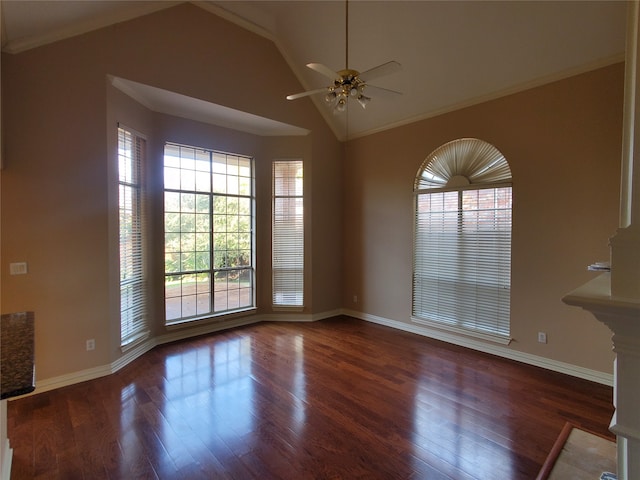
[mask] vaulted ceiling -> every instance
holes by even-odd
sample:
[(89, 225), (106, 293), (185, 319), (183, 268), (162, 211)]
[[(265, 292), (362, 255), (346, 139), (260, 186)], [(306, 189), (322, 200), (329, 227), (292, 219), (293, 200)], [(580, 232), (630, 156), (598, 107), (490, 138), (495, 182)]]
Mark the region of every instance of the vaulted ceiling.
[[(349, 5), (348, 67), (362, 72), (390, 60), (398, 61), (403, 66), (400, 71), (370, 82), (381, 87), (401, 91), (402, 95), (370, 93), (371, 100), (365, 111), (353, 100), (345, 114), (334, 115), (321, 94), (293, 101), (302, 102), (313, 101), (339, 138), (362, 136), (494, 98), (623, 60), (625, 43), (626, 3), (614, 1), (383, 1), (350, 0)], [(341, 1), (195, 1), (194, 3), (274, 41), (306, 90), (328, 86), (331, 80), (304, 66), (310, 62), (322, 63), (334, 70), (345, 69), (346, 43), (346, 3)], [(134, 1), (2, 0), (2, 45), (5, 52), (14, 53), (180, 3), (171, 1)]]

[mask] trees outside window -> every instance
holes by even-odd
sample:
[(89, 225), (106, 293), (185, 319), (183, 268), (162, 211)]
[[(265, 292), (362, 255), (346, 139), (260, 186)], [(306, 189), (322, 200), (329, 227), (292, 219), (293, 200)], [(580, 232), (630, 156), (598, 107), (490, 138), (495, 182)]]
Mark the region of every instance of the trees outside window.
[(168, 143), (164, 153), (164, 228), (165, 262), (165, 317), (168, 324), (244, 310), (255, 307), (254, 282), (254, 183), (253, 158)]

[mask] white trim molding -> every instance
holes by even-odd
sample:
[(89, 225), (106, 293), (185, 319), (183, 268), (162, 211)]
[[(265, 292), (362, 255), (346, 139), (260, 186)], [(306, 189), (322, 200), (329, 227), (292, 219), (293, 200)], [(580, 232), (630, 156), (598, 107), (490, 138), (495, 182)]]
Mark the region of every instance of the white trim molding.
[(8, 439), (5, 439), (3, 450), (1, 453), (2, 457), (2, 462), (0, 476), (0, 480), (9, 480), (11, 471), (13, 452), (12, 448), (10, 447), (10, 443)]
[(10, 442), (7, 435), (7, 400), (0, 400), (0, 480), (9, 480), (11, 471), (13, 452), (12, 448), (10, 446)]
[(259, 317), (260, 321), (281, 322), (313, 322), (342, 315), (341, 309), (339, 309), (329, 311), (316, 314), (301, 314), (294, 313), (284, 316), (282, 314), (282, 310), (278, 313), (261, 315)]
[(192, 328), (185, 328), (178, 330), (174, 326), (163, 335), (150, 338), (138, 344), (112, 363), (42, 380), (36, 380), (36, 387), (34, 392), (14, 398), (16, 399), (95, 379), (114, 373), (132, 362), (158, 345), (209, 334), (237, 327), (268, 321), (295, 322), (312, 322), (337, 316), (343, 313), (337, 309), (314, 314), (296, 314), (292, 315), (274, 314), (249, 315), (242, 317), (235, 317), (227, 321), (211, 322)]
[(494, 343), (485, 342), (421, 325), (407, 323), (347, 309), (337, 309), (313, 314), (296, 314), (287, 316), (280, 314), (265, 314), (236, 317), (230, 321), (206, 324), (199, 327), (180, 330), (172, 330), (161, 336), (150, 338), (128, 351), (122, 356), (110, 364), (96, 367), (42, 380), (36, 380), (36, 390), (24, 397), (40, 393), (109, 375), (118, 371), (158, 345), (209, 334), (237, 327), (263, 322), (289, 322), (308, 323), (343, 315), (401, 330), (490, 354), (509, 359), (610, 386), (613, 385), (613, 375), (542, 357), (510, 349)]
[(118, 23), (124, 22), (145, 15), (183, 3), (179, 0), (165, 0), (161, 1), (133, 2), (126, 8), (117, 9), (105, 12), (102, 15), (88, 19), (79, 21), (72, 25), (61, 27), (46, 33), (13, 40), (5, 44), (2, 48), (2, 52), (13, 54), (20, 53), (38, 47), (86, 33)]
[(613, 386), (613, 374), (609, 374), (531, 354), (514, 350), (494, 343), (485, 342), (453, 333), (447, 332), (421, 325), (407, 323), (378, 316), (350, 310), (343, 310), (342, 314), (363, 320), (416, 334), (460, 346), (538, 367), (591, 381), (609, 386)]
[(116, 372), (129, 364), (158, 345), (169, 343), (176, 341), (208, 334), (240, 326), (256, 323), (261, 320), (256, 315), (245, 317), (235, 318), (230, 321), (210, 323), (194, 328), (186, 328), (182, 330), (172, 330), (161, 336), (150, 338), (128, 351), (112, 363), (63, 375), (42, 380), (36, 379), (36, 387), (33, 392), (23, 396), (29, 396), (82, 382), (99, 378)]
[[(565, 296), (562, 301), (569, 305), (580, 307), (589, 312), (598, 320), (607, 326), (613, 333), (612, 339), (613, 349), (616, 355), (614, 362), (614, 394), (613, 403), (615, 410), (609, 429), (615, 434), (618, 448), (617, 463), (617, 479), (622, 480), (634, 480), (640, 478), (640, 418), (638, 414), (638, 404), (640, 400), (640, 388), (638, 384), (638, 372), (640, 372), (640, 325), (637, 321), (640, 317), (640, 298), (633, 299), (616, 297), (612, 293), (613, 289), (611, 283), (614, 271), (610, 273), (604, 273)], [(639, 21), (640, 23), (640, 11), (637, 11)]]
[(470, 335), (476, 338), (495, 343), (505, 345), (509, 345), (513, 339), (509, 336), (507, 337), (475, 331), (472, 332), (455, 326), (433, 321), (423, 319), (412, 316), (411, 318), (412, 322), (423, 325), (428, 329), (443, 332), (441, 333), (449, 332), (457, 337), (460, 335), (466, 336)]

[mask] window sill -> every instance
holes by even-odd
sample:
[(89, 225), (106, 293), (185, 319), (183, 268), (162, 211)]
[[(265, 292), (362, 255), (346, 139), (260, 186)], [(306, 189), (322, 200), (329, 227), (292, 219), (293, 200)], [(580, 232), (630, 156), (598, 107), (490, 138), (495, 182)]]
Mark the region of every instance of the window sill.
[(140, 333), (127, 340), (127, 342), (121, 345), (121, 352), (124, 353), (136, 347), (142, 343), (150, 337), (150, 330), (145, 331)]
[(503, 345), (509, 345), (513, 339), (509, 336), (504, 336), (500, 335), (475, 331), (456, 326), (424, 319), (412, 316), (411, 319), (414, 322), (437, 330), (444, 331), (479, 339)]
[(231, 312), (214, 315), (210, 315), (168, 322), (164, 326), (169, 330), (177, 329), (198, 324), (218, 323), (233, 319), (250, 315), (254, 315), (257, 311), (257, 307), (251, 307)]

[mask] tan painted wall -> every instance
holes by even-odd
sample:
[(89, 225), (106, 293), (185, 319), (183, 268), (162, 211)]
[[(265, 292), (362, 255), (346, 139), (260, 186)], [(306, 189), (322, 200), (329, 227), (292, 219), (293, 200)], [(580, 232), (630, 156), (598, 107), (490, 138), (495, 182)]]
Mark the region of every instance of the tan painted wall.
[[(259, 212), (258, 250), (262, 263), (269, 250), (268, 217), (264, 214), (270, 171), (268, 158), (304, 156), (307, 194), (307, 314), (319, 314), (343, 307), (402, 322), (410, 322), (411, 282), (412, 181), (424, 157), (447, 140), (474, 135), (499, 147), (510, 163), (514, 176), (513, 296), (512, 308), (513, 349), (611, 373), (610, 332), (586, 314), (561, 303), (561, 296), (594, 276), (584, 269), (589, 262), (608, 258), (607, 240), (617, 225), (623, 77), (621, 64), (435, 118), (349, 142), (345, 152), (309, 101), (284, 102), (285, 94), (302, 89), (272, 43), (188, 4), (19, 54), (2, 56), (4, 169), (1, 179), (1, 276), (3, 313), (28, 309), (36, 312), (36, 359), (38, 381), (109, 364), (118, 359), (117, 286), (113, 260), (117, 255), (117, 240), (114, 236), (113, 153), (115, 121), (140, 129), (148, 129), (156, 159), (164, 140), (216, 138), (233, 150), (239, 144), (251, 144), (258, 162)], [(306, 139), (259, 139), (148, 112), (108, 86), (109, 74), (174, 91), (312, 130)], [(263, 267), (259, 272), (258, 297), (263, 310), (270, 294), (270, 273)], [(28, 261), (29, 275), (8, 276), (9, 262)], [(87, 354), (83, 341), (96, 338), (97, 351)], [(547, 331), (550, 344), (537, 344), (536, 331)], [(162, 309), (157, 285), (153, 308)], [(165, 332), (157, 318), (153, 333)]]
[[(512, 302), (511, 319), (513, 341), (509, 348), (606, 373), (612, 373), (611, 333), (590, 315), (560, 302), (563, 295), (591, 279), (595, 274), (586, 271), (587, 264), (609, 258), (608, 240), (618, 225), (623, 85), (623, 64), (613, 66), (392, 130), (349, 142), (345, 163), (345, 231), (344, 250), (345, 272), (343, 305), (348, 309), (410, 324), (413, 209), (412, 185), (420, 165), (428, 154), (447, 141), (463, 137), (477, 137), (494, 145), (504, 154), (512, 169), (513, 179)], [(537, 343), (537, 331), (548, 332), (548, 345)]]
[[(302, 89), (272, 42), (248, 32), (193, 5), (184, 4), (151, 15), (14, 55), (2, 54), (3, 134), (6, 146), (5, 169), (2, 176), (2, 239), (1, 261), (3, 312), (34, 310), (36, 315), (36, 366), (38, 382), (108, 365), (118, 360), (121, 354), (119, 349), (117, 259), (117, 199), (115, 195), (115, 128), (120, 121), (150, 137), (151, 173), (155, 172), (155, 219), (158, 212), (158, 162), (164, 141), (171, 140), (253, 155), (257, 161), (259, 278), (258, 291), (261, 312), (269, 312), (268, 257), (270, 236), (265, 233), (270, 220), (270, 155), (304, 156), (309, 194), (307, 207), (310, 229), (308, 247), (308, 314), (339, 309), (341, 301), (341, 203), (339, 174), (341, 167), (341, 146), (309, 100), (286, 102), (285, 94)], [(107, 80), (110, 74), (313, 130), (304, 139), (267, 139), (150, 112), (113, 89)], [(163, 335), (160, 266), (156, 262), (152, 295), (153, 334)], [(9, 277), (9, 262), (28, 261), (29, 274)], [(96, 351), (85, 352), (85, 339), (96, 338)], [(161, 231), (156, 220), (153, 230), (161, 248)]]

